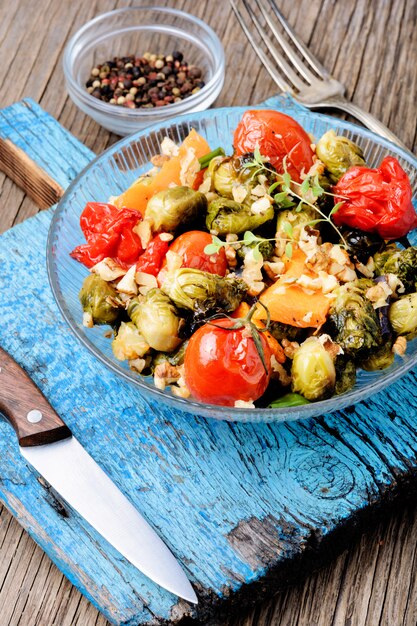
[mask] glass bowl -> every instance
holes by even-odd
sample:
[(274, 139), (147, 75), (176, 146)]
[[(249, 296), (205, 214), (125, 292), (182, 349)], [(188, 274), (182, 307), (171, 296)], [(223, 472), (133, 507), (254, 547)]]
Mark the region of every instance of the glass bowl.
[[(66, 84), (70, 97), (81, 110), (107, 129), (119, 135), (128, 135), (156, 123), (181, 114), (205, 110), (212, 104), (219, 94), (223, 86), (225, 62), (222, 44), (216, 34), (208, 25), (198, 18), (179, 10), (163, 7), (130, 7), (112, 11), (98, 16), (81, 27), (71, 39), (64, 50), (63, 65)], [(180, 102), (150, 109), (131, 109), (101, 101), (87, 92), (85, 84), (94, 66), (116, 56), (142, 55), (147, 51), (158, 54), (170, 54), (175, 50), (180, 50), (189, 64), (196, 65), (202, 69), (205, 86), (197, 93), (191, 95)]]
[[(227, 153), (231, 153), (233, 132), (246, 109), (258, 107), (234, 107), (213, 110), (195, 114), (168, 124), (162, 124), (118, 142), (98, 157), (74, 180), (61, 200), (54, 214), (49, 234), (47, 256), (48, 271), (52, 290), (63, 316), (82, 344), (113, 371), (115, 375), (123, 378), (136, 387), (139, 392), (177, 408), (196, 414), (223, 420), (263, 422), (290, 420), (324, 414), (353, 404), (382, 389), (407, 372), (417, 361), (417, 338), (408, 343), (407, 352), (403, 358), (396, 356), (395, 361), (388, 369), (376, 372), (359, 371), (355, 387), (347, 393), (322, 401), (290, 408), (274, 409), (254, 409), (222, 407), (200, 403), (196, 401), (175, 397), (169, 390), (161, 391), (155, 388), (152, 380), (131, 371), (125, 363), (119, 361), (113, 356), (110, 339), (104, 336), (105, 328), (98, 326), (89, 329), (82, 326), (82, 314), (78, 293), (88, 270), (69, 256), (70, 251), (85, 240), (79, 225), (79, 217), (87, 201), (106, 202), (111, 195), (118, 195), (150, 167), (149, 159), (159, 152), (160, 145), (165, 135), (179, 143), (193, 127), (205, 137), (212, 147), (223, 146)], [(330, 129), (343, 134), (359, 144), (363, 149), (368, 163), (372, 166), (378, 165), (385, 155), (395, 155), (410, 176), (414, 199), (417, 192), (417, 160), (389, 142), (362, 128), (341, 120), (303, 110), (280, 108), (284, 112), (293, 116), (306, 130), (317, 138)], [(410, 238), (413, 244), (417, 244), (416, 230)]]

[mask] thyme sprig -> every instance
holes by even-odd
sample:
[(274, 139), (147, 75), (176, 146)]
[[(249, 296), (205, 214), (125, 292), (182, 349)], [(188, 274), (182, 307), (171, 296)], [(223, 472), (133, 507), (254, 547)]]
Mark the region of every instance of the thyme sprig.
[(289, 238), (274, 237), (274, 238), (267, 239), (257, 236), (249, 230), (244, 233), (243, 239), (229, 242), (223, 241), (216, 236), (212, 234), (212, 243), (205, 246), (204, 253), (210, 255), (218, 253), (221, 248), (228, 246), (233, 246), (237, 244), (242, 244), (248, 246), (255, 244), (252, 249), (254, 261), (260, 261), (262, 257), (259, 247), (261, 244), (267, 241), (283, 241), (287, 242), (286, 251), (286, 255), (290, 258), (292, 255), (292, 247), (288, 249), (288, 255), (287, 252), (287, 248), (288, 244), (292, 244), (295, 240), (293, 236), (291, 223), (287, 222), (284, 225), (284, 229)]
[[(343, 243), (343, 247), (347, 248), (348, 244), (340, 230), (336, 226), (331, 218), (339, 209), (343, 202), (337, 202), (327, 216), (312, 200), (327, 195), (335, 197), (335, 195), (324, 190), (319, 181), (318, 174), (311, 176), (307, 176), (302, 183), (293, 180), (287, 168), (286, 155), (283, 160), (283, 164), (284, 174), (279, 174), (273, 169), (267, 165), (268, 159), (262, 156), (257, 145), (254, 150), (254, 158), (245, 166), (254, 170), (252, 177), (259, 175), (264, 171), (274, 175), (278, 178), (269, 188), (268, 193), (273, 196), (275, 202), (283, 208), (290, 208), (294, 207), (297, 213), (301, 211), (304, 204), (312, 208), (321, 216), (320, 219), (309, 222), (304, 226), (310, 225), (313, 226), (321, 222), (328, 222), (337, 233)], [(281, 188), (278, 193), (274, 193), (277, 188)], [(293, 191), (295, 186), (298, 191)]]

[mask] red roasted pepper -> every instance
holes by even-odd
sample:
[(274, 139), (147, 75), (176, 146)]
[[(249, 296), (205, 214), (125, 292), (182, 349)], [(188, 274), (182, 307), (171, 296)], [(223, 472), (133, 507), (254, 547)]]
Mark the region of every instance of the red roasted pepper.
[(384, 239), (389, 240), (402, 238), (412, 229), (417, 227), (417, 216), (411, 200), (412, 192), (409, 178), (395, 157), (387, 156), (383, 160), (378, 168), (373, 169), (362, 166), (351, 167), (341, 178), (335, 186), (336, 202), (342, 202), (341, 206), (332, 217), (336, 225), (344, 224), (368, 232), (376, 232)]
[(164, 259), (168, 250), (169, 246), (168, 242), (162, 240), (160, 235), (157, 235), (148, 245), (144, 253), (141, 255), (136, 264), (136, 271), (147, 273), (156, 276), (161, 268)]
[(143, 250), (138, 235), (132, 230), (142, 218), (138, 212), (129, 208), (118, 209), (111, 204), (88, 202), (80, 218), (80, 226), (88, 243), (76, 247), (69, 255), (90, 268), (107, 257), (114, 259), (117, 263), (124, 267), (128, 267), (134, 264)]

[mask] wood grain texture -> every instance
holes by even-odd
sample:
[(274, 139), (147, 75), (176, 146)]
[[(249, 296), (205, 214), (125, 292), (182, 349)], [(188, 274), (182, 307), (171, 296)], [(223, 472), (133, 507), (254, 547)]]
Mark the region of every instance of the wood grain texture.
[(19, 148), (9, 140), (0, 139), (0, 171), (2, 171), (22, 189), (35, 203), (41, 209), (46, 209), (57, 203), (64, 193), (64, 189), (57, 183), (43, 170)]
[(49, 403), (25, 372), (4, 350), (0, 347), (0, 410), (10, 422), (16, 433), (20, 447), (36, 446), (56, 442), (71, 436), (71, 432), (52, 408)]
[[(308, 2), (302, 0), (298, 3), (280, 2), (285, 14), (324, 64), (347, 86), (349, 95), (358, 103), (378, 116), (411, 147), (416, 138), (416, 62), (416, 4), (412, 1), (402, 2), (349, 0), (343, 3), (323, 0)], [(414, 513), (399, 515), (378, 531), (386, 540), (381, 546), (379, 534), (371, 535), (347, 555), (342, 556), (333, 567), (319, 573), (254, 613), (240, 620), (238, 624), (281, 625), (380, 624), (416, 624), (415, 545), (412, 538), (416, 525)], [(69, 33), (91, 16), (114, 7), (115, 2), (39, 2), (39, 9), (46, 17), (43, 24), (31, 19), (30, 2), (20, 1), (2, 10), (0, 25), (0, 49), (6, 61), (0, 69), (3, 105), (7, 105), (26, 95), (32, 96), (89, 146), (99, 152), (115, 139), (75, 110), (65, 94), (58, 57)], [(0, 613), (6, 624), (28, 626), (34, 623), (44, 626), (75, 624), (86, 626), (106, 623), (85, 600), (80, 597), (32, 544), (3, 511), (0, 529), (0, 543), (4, 518), (11, 545), (0, 562)], [(197, 14), (215, 26), (225, 45), (228, 64), (227, 82), (218, 104), (256, 103), (276, 90), (240, 33), (225, 2), (170, 2)], [(1, 177), (1, 224), (6, 228), (38, 210), (10, 181)], [(242, 543), (242, 532), (240, 527), (233, 540)], [(359, 437), (366, 436), (359, 428)], [(237, 444), (242, 440), (234, 434)]]

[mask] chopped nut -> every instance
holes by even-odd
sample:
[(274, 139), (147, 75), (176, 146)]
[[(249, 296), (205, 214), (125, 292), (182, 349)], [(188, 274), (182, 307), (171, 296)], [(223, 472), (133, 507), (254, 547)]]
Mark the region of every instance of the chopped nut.
[(262, 269), (263, 259), (261, 254), (259, 260), (255, 259), (254, 254), (254, 250), (251, 249), (245, 256), (242, 274), (242, 278), (247, 284), (249, 288), (247, 293), (252, 296), (258, 295), (265, 287), (263, 280)]
[(84, 312), (83, 315), (82, 322), (83, 326), (87, 328), (91, 328), (94, 326), (92, 314), (88, 312)]
[(181, 160), (180, 176), (179, 176), (181, 185), (192, 187), (195, 179), (196, 174), (200, 171), (200, 164), (196, 156), (194, 148), (188, 148), (185, 155)]
[(291, 385), (291, 378), (288, 374), (285, 369), (276, 359), (273, 354), (271, 357), (271, 363), (272, 371), (271, 378), (278, 380), (283, 387)]
[(405, 337), (401, 336), (399, 336), (393, 345), (392, 350), (395, 354), (397, 354), (402, 357), (404, 356), (406, 351), (407, 345), (407, 341)]
[(101, 261), (92, 267), (90, 271), (100, 276), (104, 280), (108, 282), (112, 281), (126, 274), (127, 270), (119, 266), (112, 258), (106, 258)]
[(141, 243), (142, 248), (145, 250), (152, 238), (152, 225), (149, 220), (145, 218), (144, 220), (140, 222), (133, 228), (133, 232), (134, 232), (139, 236)]
[(392, 290), (386, 281), (380, 281), (366, 291), (366, 296), (372, 303), (375, 309), (386, 306), (389, 301), (389, 299), (393, 292)]
[(162, 165), (170, 159), (170, 157), (166, 155), (162, 154), (158, 155), (156, 155), (151, 158), (151, 162), (154, 166), (158, 167), (162, 167)]
[(236, 400), (234, 404), (234, 407), (237, 408), (255, 408), (253, 401)]
[(337, 274), (337, 277), (340, 282), (350, 282), (356, 280), (357, 276), (355, 270), (349, 267), (345, 267), (342, 271)]
[(262, 214), (264, 213), (270, 208), (271, 204), (271, 200), (269, 196), (265, 196), (252, 203), (251, 208), (251, 213), (254, 214)]
[(138, 291), (137, 286), (135, 279), (136, 266), (132, 264), (132, 266), (127, 272), (122, 279), (118, 282), (116, 287), (119, 292), (125, 293), (131, 295), (137, 295)]
[(267, 261), (263, 263), (263, 268), (267, 275), (271, 280), (275, 280), (277, 276), (282, 275), (285, 271), (285, 265), (282, 261), (278, 261), (274, 262)]
[(341, 246), (336, 244), (332, 246), (329, 252), (329, 257), (336, 262), (341, 265), (346, 265), (350, 264), (350, 259), (348, 254), (346, 250), (344, 250)]
[(168, 242), (173, 240), (174, 236), (170, 233), (162, 232), (164, 233), (160, 233), (159, 236), (160, 240), (163, 241)]
[(171, 365), (168, 361), (164, 361), (156, 366), (154, 372), (154, 382), (156, 387), (161, 390), (164, 390), (166, 386), (170, 385), (176, 382), (180, 379), (181, 375), (181, 371), (179, 366)]
[(181, 268), (183, 263), (183, 256), (169, 249), (166, 255), (167, 269), (169, 272), (174, 271), (177, 269)]
[(248, 192), (247, 188), (243, 185), (240, 184), (238, 185), (233, 186), (232, 191), (233, 198), (235, 202), (242, 203), (245, 199), (248, 193)]
[(281, 344), (284, 350), (285, 355), (290, 359), (293, 359), (295, 352), (299, 349), (300, 345), (298, 342), (293, 341), (289, 341), (289, 340), (285, 338), (281, 340)]
[(319, 342), (320, 342), (333, 359), (335, 359), (337, 355), (345, 354), (341, 346), (332, 340), (332, 338), (327, 334), (323, 334), (318, 337)]
[(163, 141), (161, 143), (161, 151), (162, 155), (169, 157), (177, 156), (179, 153), (179, 148), (175, 143), (175, 142), (168, 137), (164, 137)]
[(251, 195), (255, 196), (260, 198), (266, 195), (267, 195), (267, 190), (264, 185), (260, 184), (256, 185), (251, 191)]
[(229, 268), (233, 269), (238, 266), (237, 265), (236, 250), (231, 246), (227, 245), (224, 249), (225, 249), (225, 253), (227, 262)]

